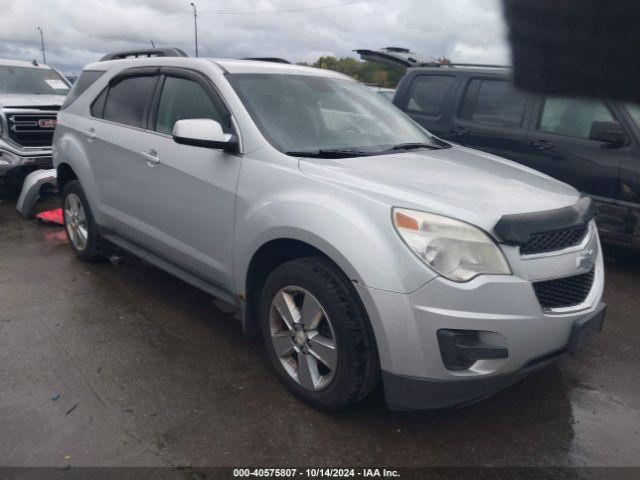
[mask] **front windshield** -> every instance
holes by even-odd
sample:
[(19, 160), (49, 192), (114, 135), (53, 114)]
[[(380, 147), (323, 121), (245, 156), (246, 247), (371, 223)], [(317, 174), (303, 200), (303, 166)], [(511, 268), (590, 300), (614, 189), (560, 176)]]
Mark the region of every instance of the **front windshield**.
[(236, 74), (229, 76), (232, 84), (264, 135), (279, 151), (293, 153), (316, 152), (325, 150), (344, 150), (371, 153), (384, 151), (396, 146), (406, 144), (424, 144), (428, 146), (435, 146), (431, 136), (383, 97), (357, 82), (347, 79), (301, 75), (265, 74)]
[(34, 94), (57, 95), (66, 95), (69, 90), (69, 86), (54, 70), (41, 68), (20, 67), (10, 66), (0, 66), (0, 94)]

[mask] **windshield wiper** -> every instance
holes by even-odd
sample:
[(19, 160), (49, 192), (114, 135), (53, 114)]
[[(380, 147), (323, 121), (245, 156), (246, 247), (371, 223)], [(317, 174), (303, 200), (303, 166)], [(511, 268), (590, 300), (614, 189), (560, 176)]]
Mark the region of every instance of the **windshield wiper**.
[(412, 150), (423, 149), (438, 150), (442, 148), (442, 147), (430, 144), (424, 143), (404, 143), (395, 145), (386, 151)]
[(319, 150), (301, 151), (288, 151), (284, 154), (297, 157), (322, 158), (346, 158), (366, 156), (372, 155), (372, 153), (359, 150), (339, 149), (317, 149)]
[(298, 157), (321, 158), (348, 158), (368, 156), (373, 156), (396, 151), (424, 149), (438, 150), (444, 147), (426, 143), (402, 143), (394, 146), (386, 150), (380, 151), (367, 151), (355, 149), (340, 148), (334, 149), (322, 149), (306, 151), (289, 151), (284, 153), (288, 155)]

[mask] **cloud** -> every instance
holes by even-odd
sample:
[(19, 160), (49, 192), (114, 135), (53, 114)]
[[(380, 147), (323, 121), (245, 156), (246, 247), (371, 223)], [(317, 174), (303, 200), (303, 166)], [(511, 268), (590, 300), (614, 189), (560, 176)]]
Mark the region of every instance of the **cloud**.
[[(402, 46), (433, 57), (445, 55), (459, 62), (506, 63), (509, 58), (499, 0), (372, 0), (338, 8), (319, 9), (303, 12), (277, 13), (281, 11), (345, 3), (349, 0), (228, 0), (224, 3), (216, 0), (197, 0), (199, 27), (199, 46), (201, 56), (236, 58), (250, 56), (279, 56), (295, 61), (312, 61), (321, 55), (349, 56), (356, 48), (378, 48), (386, 46)], [(78, 72), (84, 64), (95, 61), (108, 51), (151, 47), (152, 40), (158, 46), (176, 46), (193, 53), (193, 20), (188, 0), (0, 0), (0, 58), (31, 60), (41, 58), (38, 25), (44, 29), (48, 62), (66, 72)], [(250, 15), (241, 12), (256, 12)]]

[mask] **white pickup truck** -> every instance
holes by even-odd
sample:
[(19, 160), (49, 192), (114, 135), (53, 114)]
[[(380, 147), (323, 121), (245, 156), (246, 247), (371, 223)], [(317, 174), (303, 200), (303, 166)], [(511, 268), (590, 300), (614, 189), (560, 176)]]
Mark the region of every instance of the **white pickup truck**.
[(71, 86), (63, 75), (51, 67), (33, 62), (26, 62), (0, 59), (0, 188), (19, 188), (25, 176), (34, 170), (52, 167), (52, 141), (57, 119), (57, 114)]

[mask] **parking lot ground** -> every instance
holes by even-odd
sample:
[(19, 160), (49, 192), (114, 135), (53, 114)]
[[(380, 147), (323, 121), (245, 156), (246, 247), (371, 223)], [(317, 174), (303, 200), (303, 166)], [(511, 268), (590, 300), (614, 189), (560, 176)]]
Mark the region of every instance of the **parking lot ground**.
[(610, 307), (604, 332), (584, 351), (526, 379), (490, 399), (460, 410), (425, 413), (394, 413), (386, 409), (380, 392), (349, 411), (337, 414), (319, 413), (298, 402), (280, 385), (268, 363), (259, 339), (244, 339), (238, 323), (215, 307), (211, 297), (129, 256), (120, 263), (82, 264), (72, 256), (62, 229), (22, 220), (15, 211), (13, 199), (0, 202), (0, 466), (156, 466), (175, 465), (230, 466), (322, 465), (333, 466), (548, 466), (553, 465), (640, 466), (640, 262), (629, 255), (608, 253), (606, 299)]

